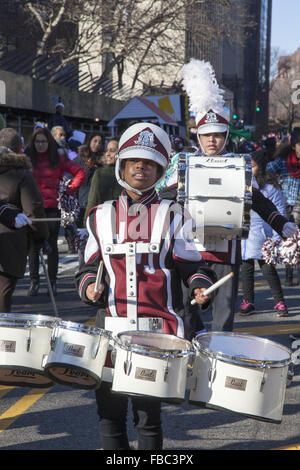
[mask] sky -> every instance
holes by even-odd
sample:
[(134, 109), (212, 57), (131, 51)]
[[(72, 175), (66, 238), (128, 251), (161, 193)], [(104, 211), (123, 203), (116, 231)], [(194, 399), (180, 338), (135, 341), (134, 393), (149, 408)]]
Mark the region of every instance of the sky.
[(300, 0), (273, 0), (272, 13), (271, 43), (271, 47), (279, 47), (280, 49), (281, 55), (289, 55), (297, 50), (300, 45)]

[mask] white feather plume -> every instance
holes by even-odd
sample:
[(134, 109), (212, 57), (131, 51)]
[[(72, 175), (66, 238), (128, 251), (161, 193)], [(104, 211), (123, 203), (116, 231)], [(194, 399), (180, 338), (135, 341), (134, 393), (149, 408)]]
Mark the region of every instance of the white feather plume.
[(194, 113), (204, 113), (211, 109), (218, 113), (223, 110), (225, 104), (223, 96), (225, 92), (219, 86), (216, 79), (214, 69), (210, 63), (192, 58), (189, 63), (188, 63), (183, 66), (181, 71), (183, 80), (183, 88), (186, 92), (189, 98), (189, 109)]

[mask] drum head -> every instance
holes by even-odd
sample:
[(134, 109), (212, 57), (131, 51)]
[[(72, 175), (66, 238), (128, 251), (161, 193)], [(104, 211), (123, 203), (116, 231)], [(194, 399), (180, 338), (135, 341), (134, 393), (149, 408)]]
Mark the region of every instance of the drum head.
[(59, 322), (59, 318), (55, 317), (43, 315), (27, 314), (19, 313), (21, 314), (0, 313), (0, 326), (15, 327), (40, 326), (52, 327), (54, 324)]
[(92, 390), (97, 389), (100, 385), (100, 378), (94, 374), (90, 371), (86, 369), (68, 364), (56, 363), (50, 363), (45, 366), (45, 370), (47, 375), (58, 384), (69, 386), (80, 389)]
[(33, 369), (20, 366), (0, 366), (0, 385), (15, 386), (27, 387), (46, 388), (51, 386), (55, 384), (51, 379), (41, 372)]
[(197, 336), (194, 341), (195, 348), (207, 355), (231, 360), (233, 362), (249, 366), (255, 366), (261, 364), (267, 364), (271, 366), (281, 365), (290, 362), (291, 353), (289, 349), (279, 344), (264, 338), (238, 333), (214, 332), (209, 333), (204, 333)]
[(128, 331), (117, 334), (117, 343), (122, 347), (141, 354), (149, 353), (153, 352), (155, 354), (185, 355), (192, 351), (192, 346), (189, 341), (174, 335), (144, 331)]
[(103, 329), (85, 324), (68, 321), (60, 321), (58, 325), (60, 329), (65, 329), (71, 331), (75, 331), (83, 333), (85, 333), (93, 335), (103, 335), (107, 337), (110, 337), (110, 333), (107, 331)]

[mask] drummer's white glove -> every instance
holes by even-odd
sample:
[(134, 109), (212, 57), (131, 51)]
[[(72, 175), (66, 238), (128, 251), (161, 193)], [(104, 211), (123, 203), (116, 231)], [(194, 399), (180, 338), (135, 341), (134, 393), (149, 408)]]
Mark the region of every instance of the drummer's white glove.
[(26, 225), (31, 225), (32, 223), (31, 219), (28, 218), (25, 214), (21, 213), (19, 213), (16, 217), (14, 223), (15, 221), (15, 228), (20, 228)]
[(293, 236), (298, 229), (297, 225), (295, 223), (291, 222), (286, 222), (288, 223), (285, 223), (282, 230), (282, 234), (285, 238), (289, 238)]

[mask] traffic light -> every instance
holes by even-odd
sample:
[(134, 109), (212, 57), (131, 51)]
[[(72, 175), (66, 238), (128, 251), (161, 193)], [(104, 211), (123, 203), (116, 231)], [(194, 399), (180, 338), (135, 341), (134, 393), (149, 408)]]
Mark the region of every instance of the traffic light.
[(259, 100), (256, 100), (256, 112), (260, 112), (261, 109), (260, 106)]
[(237, 114), (233, 114), (233, 119), (237, 119)]

